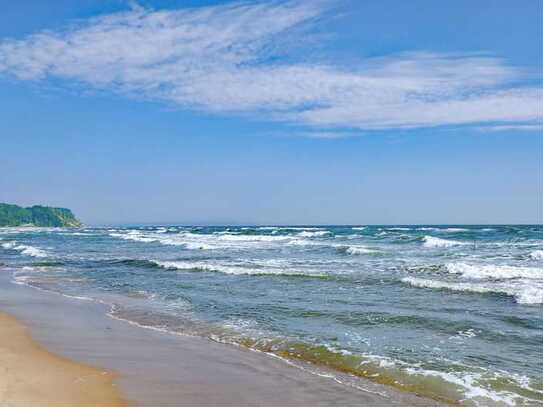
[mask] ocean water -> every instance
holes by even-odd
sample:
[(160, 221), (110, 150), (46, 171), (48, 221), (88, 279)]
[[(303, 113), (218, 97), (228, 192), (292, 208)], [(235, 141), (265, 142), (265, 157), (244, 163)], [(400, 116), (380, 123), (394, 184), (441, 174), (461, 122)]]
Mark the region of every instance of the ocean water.
[(543, 226), (303, 226), (189, 227), (163, 226), (101, 227), (74, 229), (0, 228), (0, 264), (14, 270), (14, 281), (86, 300), (100, 301), (110, 305), (110, 315), (149, 328), (206, 337), (215, 341), (252, 348), (319, 371), (336, 372), (364, 378), (451, 403), (472, 406), (543, 406)]

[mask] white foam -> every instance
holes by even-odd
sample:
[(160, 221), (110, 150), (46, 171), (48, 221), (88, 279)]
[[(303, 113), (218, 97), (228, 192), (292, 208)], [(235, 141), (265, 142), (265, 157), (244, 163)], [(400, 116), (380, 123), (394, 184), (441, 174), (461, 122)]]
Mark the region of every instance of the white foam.
[(18, 251), (22, 254), (33, 257), (43, 258), (49, 255), (43, 250), (32, 246), (21, 244), (14, 242), (5, 242), (7, 243), (2, 243), (2, 247), (5, 249), (15, 250)]
[[(277, 226), (262, 226), (255, 229), (260, 230), (286, 230), (286, 231), (291, 230), (308, 231), (317, 230), (321, 230), (324, 228), (316, 227), (298, 227), (294, 226), (290, 227), (285, 226), (281, 227)], [(241, 229), (248, 230), (253, 229), (251, 228), (243, 228)]]
[(39, 227), (28, 225), (27, 226), (11, 227), (0, 227), (0, 233), (5, 234), (10, 234), (28, 233), (30, 232), (35, 233), (46, 232), (44, 233), (57, 232), (60, 230), (68, 230), (64, 228), (48, 227)]
[(452, 274), (459, 274), (466, 278), (475, 279), (513, 279), (517, 278), (532, 279), (543, 279), (543, 269), (539, 268), (498, 265), (471, 265), (463, 263), (450, 263), (445, 266), (446, 271)]
[(312, 231), (314, 232), (308, 231), (304, 231), (299, 233), (298, 232), (298, 236), (303, 237), (321, 237), (330, 234), (330, 232), (328, 231)]
[[(479, 384), (484, 377), (484, 373), (472, 372), (473, 373), (448, 372), (444, 372), (413, 367), (404, 370), (410, 374), (434, 377), (438, 377), (447, 382), (454, 384), (460, 388), (465, 398), (473, 401), (478, 406), (486, 406), (490, 402), (495, 405), (517, 406), (517, 400), (526, 398), (508, 391), (495, 391), (484, 387)], [(485, 403), (480, 405), (480, 402)]]
[(365, 227), (352, 227), (352, 230), (364, 230), (368, 227), (363, 226)]
[(458, 337), (465, 338), (472, 338), (477, 336), (477, 335), (476, 331), (472, 328), (470, 328), (466, 330), (461, 331), (463, 330), (458, 331), (456, 336)]
[(535, 250), (530, 253), (530, 257), (535, 260), (543, 260), (543, 250)]
[(16, 243), (12, 242), (5, 242), (7, 243), (2, 243), (1, 246), (5, 249), (14, 249), (16, 245)]
[(443, 228), (445, 229), (440, 229), (440, 231), (454, 233), (461, 232), (465, 232), (469, 231), (469, 229), (463, 228)]
[(210, 245), (193, 241), (189, 239), (182, 239), (186, 234), (173, 235), (157, 234), (143, 234), (137, 231), (132, 231), (126, 234), (120, 233), (111, 233), (110, 236), (127, 240), (148, 243), (156, 242), (164, 245), (179, 246), (183, 246), (189, 249), (198, 249), (202, 250), (207, 249), (213, 249), (214, 247)]
[(131, 240), (141, 242), (156, 242), (164, 245), (183, 246), (188, 249), (202, 249), (206, 250), (215, 249), (236, 249), (265, 247), (272, 244), (278, 243), (289, 242), (296, 238), (292, 236), (262, 235), (216, 234), (218, 233), (205, 234), (201, 234), (186, 232), (163, 234), (149, 232), (133, 231), (126, 233), (111, 233), (110, 236), (127, 240)]
[(130, 232), (126, 234), (120, 233), (110, 233), (109, 235), (112, 237), (120, 238), (126, 240), (130, 240), (142, 242), (154, 242), (159, 240), (155, 238), (147, 238), (143, 236), (142, 236), (138, 233)]
[(503, 294), (514, 297), (516, 302), (522, 304), (543, 304), (543, 284), (539, 282), (511, 281), (504, 283), (498, 283), (494, 282), (484, 283), (452, 282), (407, 277), (402, 279), (403, 282), (414, 287), (436, 289), (445, 289), (453, 291), (480, 293), (494, 293)]
[(317, 242), (305, 239), (294, 239), (290, 241), (287, 244), (294, 246), (322, 246), (322, 244)]
[(325, 276), (322, 274), (312, 273), (301, 270), (297, 270), (290, 267), (269, 267), (274, 264), (272, 259), (270, 261), (262, 263), (250, 263), (235, 265), (223, 264), (216, 262), (194, 261), (154, 261), (152, 262), (163, 268), (170, 269), (193, 271), (217, 272), (222, 273), (236, 275), (281, 275), (319, 277)]
[(425, 247), (429, 248), (450, 247), (458, 245), (464, 245), (468, 243), (464, 242), (461, 242), (453, 240), (444, 239), (431, 236), (425, 236), (423, 239)]
[[(507, 406), (528, 405), (535, 400), (508, 390), (497, 390), (486, 384), (505, 377), (514, 381), (516, 385), (529, 391), (541, 394), (539, 390), (531, 388), (527, 377), (518, 375), (503, 371), (494, 372), (487, 369), (452, 362), (463, 367), (459, 370), (441, 371), (415, 364), (409, 364), (400, 360), (368, 354), (362, 354), (367, 361), (361, 363), (373, 363), (384, 369), (397, 369), (410, 375), (432, 377), (454, 386), (462, 395), (461, 404), (477, 406)], [(472, 329), (464, 332), (459, 332), (459, 335), (466, 337), (476, 336)]]
[[(229, 241), (252, 242), (274, 242), (285, 241), (291, 239), (290, 237), (286, 236), (280, 236), (258, 235), (221, 235), (216, 238), (223, 241)], [(205, 235), (193, 235), (196, 236), (207, 236)]]
[(451, 227), (446, 228), (440, 227), (420, 227), (415, 230), (426, 231), (432, 231), (436, 232), (449, 233), (466, 232), (470, 230), (470, 229), (465, 228)]
[(358, 255), (369, 254), (378, 253), (379, 251), (362, 246), (350, 246), (344, 251), (348, 254), (353, 255)]

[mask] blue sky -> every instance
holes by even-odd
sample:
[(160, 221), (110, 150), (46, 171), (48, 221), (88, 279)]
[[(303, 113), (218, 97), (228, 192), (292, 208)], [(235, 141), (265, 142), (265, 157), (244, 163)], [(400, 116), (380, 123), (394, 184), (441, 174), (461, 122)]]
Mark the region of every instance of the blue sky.
[(71, 207), (86, 223), (327, 223), (543, 223), (543, 55), (537, 39), (543, 38), (543, 6), (534, 1), (448, 1), (356, 1), (352, 0), (237, 2), (219, 1), (181, 1), (61, 0), (50, 2), (28, 0), (3, 5), (0, 15), (0, 200), (26, 205), (38, 203)]

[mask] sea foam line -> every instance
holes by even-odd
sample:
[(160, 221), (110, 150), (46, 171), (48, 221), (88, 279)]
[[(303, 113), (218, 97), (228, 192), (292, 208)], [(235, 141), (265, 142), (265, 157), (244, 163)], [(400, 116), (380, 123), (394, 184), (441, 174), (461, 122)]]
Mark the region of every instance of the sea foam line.
[(290, 268), (275, 268), (260, 264), (249, 264), (246, 266), (234, 266), (215, 263), (186, 261), (156, 261), (152, 260), (152, 262), (161, 267), (166, 269), (170, 269), (192, 271), (215, 272), (234, 275), (256, 275), (254, 276), (265, 275), (293, 276), (323, 278), (327, 276), (325, 274), (317, 273), (310, 273)]

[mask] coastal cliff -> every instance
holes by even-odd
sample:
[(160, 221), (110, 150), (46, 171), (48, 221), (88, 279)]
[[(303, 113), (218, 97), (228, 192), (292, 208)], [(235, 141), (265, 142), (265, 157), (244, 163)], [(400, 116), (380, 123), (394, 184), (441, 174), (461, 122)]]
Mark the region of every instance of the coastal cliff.
[(83, 225), (73, 214), (70, 209), (49, 207), (36, 205), (31, 207), (26, 208), (11, 204), (0, 203), (0, 226), (21, 226), (26, 225), (44, 227), (79, 227)]

